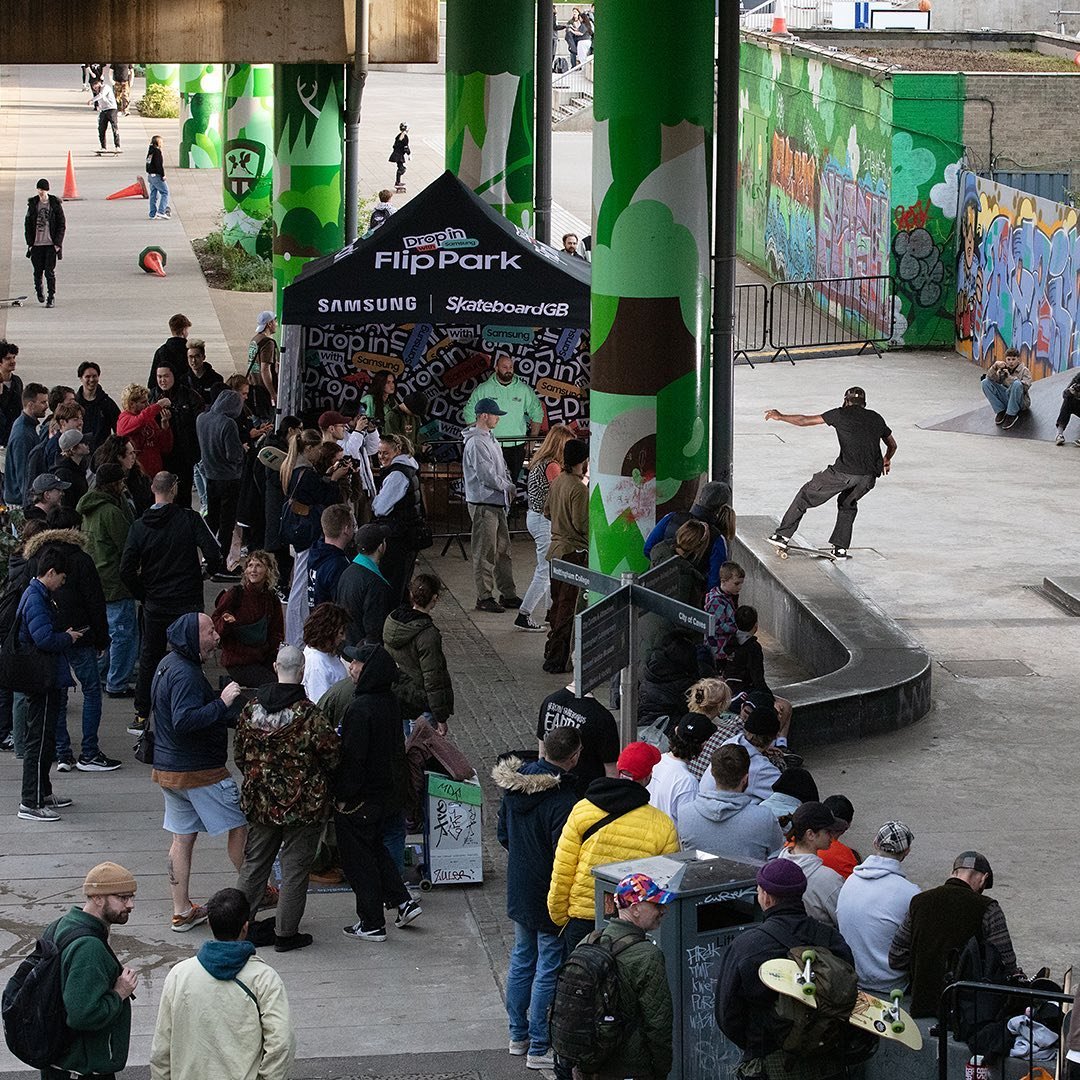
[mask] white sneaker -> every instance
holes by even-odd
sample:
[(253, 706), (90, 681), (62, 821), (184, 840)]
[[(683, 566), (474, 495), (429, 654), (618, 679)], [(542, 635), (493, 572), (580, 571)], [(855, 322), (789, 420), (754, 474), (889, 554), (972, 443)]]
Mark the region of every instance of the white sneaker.
[(377, 929), (369, 930), (363, 930), (361, 922), (344, 927), (343, 932), (346, 936), (355, 939), (382, 942), (386, 940), (386, 931), (385, 926)]
[(33, 821), (50, 822), (61, 820), (61, 816), (53, 810), (46, 806), (35, 808), (20, 804), (17, 817), (21, 819)]
[(509, 1042), (509, 1054), (512, 1056), (526, 1056), (530, 1043), (529, 1039), (521, 1040), (514, 1040), (512, 1038)]
[(1055, 439), (1055, 445), (1060, 446), (1064, 445), (1065, 441), (1064, 433), (1060, 432), (1059, 431)]
[(554, 1069), (555, 1064), (553, 1051), (549, 1049), (547, 1052), (541, 1055), (535, 1055), (531, 1053), (527, 1054), (526, 1068), (535, 1070)]

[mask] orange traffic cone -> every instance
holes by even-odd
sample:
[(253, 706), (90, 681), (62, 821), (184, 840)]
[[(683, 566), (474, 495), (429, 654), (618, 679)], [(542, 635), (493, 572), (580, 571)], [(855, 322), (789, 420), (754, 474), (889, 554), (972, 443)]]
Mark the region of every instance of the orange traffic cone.
[(140, 197), (145, 199), (149, 199), (149, 192), (145, 179), (141, 176), (137, 176), (134, 182), (126, 187), (115, 192), (107, 196), (107, 200), (113, 200), (132, 197)]
[(72, 159), (70, 150), (67, 156), (67, 163), (64, 189), (62, 197), (64, 201), (77, 201), (83, 199), (78, 193)]
[(786, 22), (786, 16), (784, 0), (775, 0), (774, 7), (774, 15), (771, 34), (787, 36), (788, 32)]
[(144, 272), (162, 277), (166, 277), (164, 266), (167, 262), (167, 253), (159, 247), (152, 246), (142, 250), (138, 258), (138, 265)]

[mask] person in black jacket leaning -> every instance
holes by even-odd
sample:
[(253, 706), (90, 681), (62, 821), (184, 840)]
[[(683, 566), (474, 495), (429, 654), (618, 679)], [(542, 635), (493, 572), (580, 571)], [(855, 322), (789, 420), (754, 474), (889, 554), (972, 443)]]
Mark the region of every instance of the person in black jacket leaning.
[(166, 651), (166, 635), (169, 625), (183, 614), (203, 611), (203, 573), (199, 557), (201, 551), (208, 575), (216, 573), (221, 566), (221, 554), (217, 543), (198, 512), (174, 505), (178, 481), (174, 474), (163, 471), (154, 476), (151, 487), (155, 502), (131, 527), (120, 563), (120, 576), (123, 583), (143, 607), (143, 627), (135, 699), (136, 717), (127, 730), (136, 735), (145, 731), (150, 708), (151, 681), (157, 664)]
[(545, 1060), (550, 1050), (548, 1009), (553, 999), (557, 974), (565, 959), (564, 939), (548, 914), (547, 903), (555, 849), (567, 818), (578, 797), (570, 771), (576, 765), (581, 752), (581, 739), (576, 728), (563, 727), (550, 730), (543, 739), (543, 758), (524, 763), (512, 756), (498, 762), (492, 771), (492, 779), (503, 792), (498, 819), (498, 841), (507, 851), (507, 915), (514, 924), (515, 940), (506, 980), (506, 1006), (509, 1024), (510, 1054), (517, 1056), (528, 1055), (527, 1065), (532, 1068), (552, 1067), (554, 1063)]
[[(759, 966), (769, 959), (786, 958), (790, 949), (797, 946), (823, 946), (854, 966), (852, 951), (837, 930), (808, 917), (802, 899), (806, 887), (806, 876), (795, 862), (777, 859), (766, 863), (757, 873), (757, 902), (764, 913), (762, 923), (743, 930), (722, 955), (717, 972), (715, 999), (715, 1019), (722, 1032), (743, 1051), (742, 1075), (749, 1077), (788, 1076), (781, 1047), (790, 1024), (776, 1012), (777, 992), (767, 988), (759, 979)], [(802, 1080), (825, 1080), (837, 1072), (834, 1062), (823, 1063), (821, 1072), (805, 1071), (798, 1073)], [(808, 1062), (800, 1063), (805, 1069), (813, 1069)]]
[(411, 899), (395, 863), (382, 839), (388, 820), (399, 813), (404, 805), (406, 770), (403, 730), (398, 706), (392, 690), (398, 669), (383, 645), (370, 643), (342, 649), (342, 656), (361, 665), (354, 692), (341, 725), (341, 759), (334, 779), (335, 829), (345, 876), (356, 897), (357, 922), (343, 928), (347, 938), (379, 942), (386, 940), (385, 910), (397, 909), (395, 925), (402, 929), (422, 914), (419, 901)]
[(356, 530), (354, 541), (359, 552), (339, 577), (334, 600), (348, 611), (350, 619), (346, 632), (346, 642), (351, 645), (367, 642), (382, 642), (384, 626), (391, 607), (391, 587), (379, 567), (387, 546), (387, 530), (383, 524), (369, 523)]
[(187, 340), (192, 323), (183, 313), (176, 313), (169, 320), (170, 336), (155, 352), (147, 380), (148, 390), (157, 386), (156, 371), (163, 363), (172, 369), (175, 378), (179, 381), (186, 381), (189, 368), (187, 356)]
[[(56, 288), (55, 268), (57, 261), (62, 259), (62, 251), (66, 228), (66, 220), (61, 200), (51, 195), (49, 182), (45, 177), (37, 181), (37, 195), (29, 198), (24, 223), (24, 231), (27, 248), (26, 257), (32, 261), (35, 292), (39, 302), (45, 302), (47, 307), (53, 308)], [(43, 287), (43, 278), (48, 290), (47, 299)]]

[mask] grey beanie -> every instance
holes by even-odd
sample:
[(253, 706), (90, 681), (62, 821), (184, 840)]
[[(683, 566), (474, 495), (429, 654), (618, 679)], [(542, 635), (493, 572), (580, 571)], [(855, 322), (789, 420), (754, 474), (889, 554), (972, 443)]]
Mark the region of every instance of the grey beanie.
[(693, 504), (714, 512), (731, 503), (731, 488), (727, 483), (719, 481), (709, 481), (702, 485)]

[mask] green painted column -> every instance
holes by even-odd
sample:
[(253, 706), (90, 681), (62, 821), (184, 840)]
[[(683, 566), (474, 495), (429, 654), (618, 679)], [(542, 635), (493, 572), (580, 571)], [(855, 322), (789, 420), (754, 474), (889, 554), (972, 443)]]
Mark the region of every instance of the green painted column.
[(145, 67), (145, 88), (158, 84), (167, 86), (178, 90), (179, 76), (179, 64), (150, 64)]
[(181, 96), (179, 162), (180, 168), (220, 168), (222, 159), (221, 149), (223, 66), (219, 64), (180, 64), (180, 92)]
[[(657, 33), (655, 4), (648, 0), (621, 0), (605, 7), (597, 22), (593, 151), (593, 226), (590, 427), (590, 565), (607, 573), (644, 569), (643, 541), (657, 519), (672, 510), (689, 508), (708, 467), (709, 431), (710, 231), (714, 13), (713, 0), (688, 0), (679, 7), (679, 33)], [(737, 139), (736, 130), (722, 136)]]
[(488, 0), (448, 0), (446, 38), (446, 167), (514, 223), (533, 230), (533, 202), (535, 66), (535, 0), (506, 0), (494, 11)]
[(280, 315), (282, 292), (309, 260), (340, 250), (344, 237), (343, 165), (344, 105), (344, 68), (337, 64), (281, 64), (274, 67), (274, 136), (275, 164), (273, 211), (273, 265), (277, 309)]
[(252, 253), (269, 257), (271, 253), (272, 222), (271, 217), (273, 154), (273, 64), (241, 65), (230, 64), (225, 67), (223, 173), (223, 233), (227, 244), (240, 246)]

